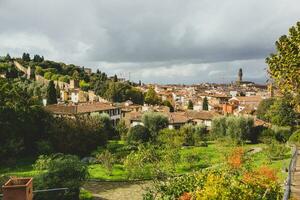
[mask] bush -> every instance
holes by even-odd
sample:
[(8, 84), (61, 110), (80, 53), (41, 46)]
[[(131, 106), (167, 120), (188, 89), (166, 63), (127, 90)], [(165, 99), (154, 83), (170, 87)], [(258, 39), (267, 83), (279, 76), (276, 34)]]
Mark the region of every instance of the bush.
[(92, 193), (84, 189), (81, 189), (80, 192), (79, 200), (93, 200), (94, 199)]
[(107, 150), (106, 150), (100, 154), (96, 155), (96, 160), (101, 163), (106, 170), (108, 174), (108, 175), (112, 175), (113, 166), (114, 162), (114, 158), (112, 154)]
[(300, 129), (296, 131), (290, 136), (289, 141), (289, 142), (298, 146), (300, 146)]
[(284, 158), (286, 154), (289, 150), (289, 148), (287, 148), (285, 144), (282, 144), (275, 140), (272, 140), (270, 144), (269, 143), (266, 149), (267, 155), (270, 161), (275, 160), (280, 160)]
[(213, 119), (211, 132), (215, 139), (216, 138), (224, 137), (228, 137), (231, 139), (236, 143), (239, 144), (248, 140), (252, 139), (251, 134), (254, 124), (254, 122), (252, 118), (238, 117), (231, 116), (229, 117), (220, 117)]
[(81, 185), (82, 186), (88, 175), (87, 166), (80, 161), (78, 157), (70, 155), (58, 155), (50, 159), (46, 172), (38, 176), (35, 180), (35, 188), (37, 189), (64, 188), (68, 188), (68, 190), (63, 192), (52, 192), (39, 194), (35, 194), (35, 199), (40, 200), (51, 200), (55, 199), (74, 200), (79, 200), (79, 194)]
[(135, 126), (130, 128), (130, 129), (127, 136), (127, 141), (129, 144), (140, 143), (148, 142), (150, 140), (151, 136), (148, 129), (141, 125), (137, 125)]
[(83, 156), (87, 155), (97, 148), (98, 146), (102, 146), (106, 145), (108, 138), (107, 134), (110, 130), (107, 124), (104, 123), (100, 118), (96, 117), (79, 117), (74, 119), (68, 118), (58, 118), (53, 120), (51, 127), (49, 130), (49, 135), (51, 143), (55, 152), (58, 152)]
[(284, 143), (288, 141), (291, 135), (291, 129), (290, 127), (286, 127), (272, 126), (272, 128), (268, 128), (262, 131), (261, 135), (259, 137), (259, 141), (263, 142), (268, 144), (269, 143), (273, 140), (275, 140), (281, 143)]
[(152, 112), (148, 112), (148, 113), (143, 114), (142, 119), (142, 121), (144, 125), (149, 131), (151, 135), (151, 139), (152, 141), (156, 141), (157, 137), (159, 131), (167, 127), (168, 125), (168, 118), (165, 116), (159, 113)]
[(214, 139), (220, 138), (221, 137), (225, 137), (226, 135), (226, 117), (217, 117), (212, 120), (211, 131), (211, 133)]
[(130, 153), (126, 158), (124, 162), (124, 167), (127, 172), (127, 175), (129, 179), (145, 179), (153, 177), (157, 168), (157, 164), (159, 160), (159, 156), (156, 151), (154, 146), (144, 147), (146, 146), (139, 146), (139, 147), (138, 151)]
[(291, 128), (292, 127), (287, 127), (273, 126), (272, 129), (275, 133), (275, 139), (280, 142), (284, 143), (287, 142), (292, 133)]
[(181, 147), (184, 142), (184, 137), (181, 135), (180, 135), (178, 130), (166, 128), (160, 131), (158, 135), (158, 144), (165, 145), (172, 147)]

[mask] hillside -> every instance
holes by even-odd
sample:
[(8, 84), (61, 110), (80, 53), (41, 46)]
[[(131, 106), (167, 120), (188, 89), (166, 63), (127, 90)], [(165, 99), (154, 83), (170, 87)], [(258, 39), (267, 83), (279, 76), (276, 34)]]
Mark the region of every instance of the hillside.
[(136, 83), (118, 79), (117, 75), (110, 77), (104, 72), (102, 72), (98, 69), (94, 74), (91, 69), (71, 64), (67, 64), (60, 62), (45, 60), (43, 56), (38, 55), (34, 55), (33, 60), (28, 53), (24, 53), (21, 58), (11, 58), (8, 53), (6, 56), (0, 58), (0, 75), (7, 78), (14, 79), (22, 77), (26, 77), (32, 81), (36, 81), (47, 84), (51, 80), (58, 84), (61, 90), (65, 88), (64, 86), (70, 83), (70, 80), (77, 80), (79, 83), (79, 88), (84, 91), (94, 91), (96, 95), (98, 95), (112, 102), (122, 102), (128, 100), (130, 100), (137, 104), (142, 104), (144, 100), (143, 93), (134, 87)]

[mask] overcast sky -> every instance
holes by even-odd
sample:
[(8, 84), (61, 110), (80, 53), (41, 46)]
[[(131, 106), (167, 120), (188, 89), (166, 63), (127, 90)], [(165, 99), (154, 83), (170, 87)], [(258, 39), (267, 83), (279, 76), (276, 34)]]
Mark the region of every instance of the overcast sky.
[(274, 44), (278, 37), (288, 32), (288, 28), (300, 20), (300, 0), (294, 0), (80, 0), (0, 0), (0, 52), (2, 56), (9, 52), (12, 56), (19, 56), (24, 52), (43, 55), (46, 59), (66, 62), (102, 70), (109, 74), (115, 74), (128, 77), (130, 72), (131, 79), (155, 83), (188, 83), (211, 82), (229, 82), (236, 79), (238, 68), (243, 68), (245, 79), (262, 83), (267, 79), (265, 59), (274, 49)]

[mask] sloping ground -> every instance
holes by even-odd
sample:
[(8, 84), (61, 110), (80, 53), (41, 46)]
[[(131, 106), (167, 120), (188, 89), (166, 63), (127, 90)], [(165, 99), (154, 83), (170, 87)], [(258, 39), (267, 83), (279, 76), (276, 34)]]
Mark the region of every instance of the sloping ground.
[(83, 187), (91, 192), (92, 192), (95, 199), (100, 200), (142, 200), (143, 193), (145, 188), (150, 185), (150, 182), (106, 182), (92, 181), (88, 181)]

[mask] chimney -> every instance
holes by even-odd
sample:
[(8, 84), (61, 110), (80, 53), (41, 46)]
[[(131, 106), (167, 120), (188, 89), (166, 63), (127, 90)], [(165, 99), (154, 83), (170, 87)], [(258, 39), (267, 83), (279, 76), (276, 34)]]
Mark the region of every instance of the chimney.
[(2, 186), (3, 194), (3, 200), (31, 200), (33, 199), (33, 195), (32, 178), (11, 178)]

